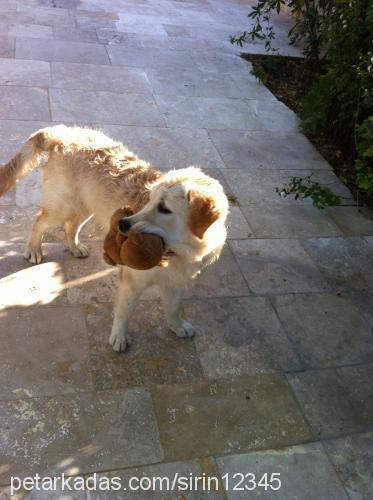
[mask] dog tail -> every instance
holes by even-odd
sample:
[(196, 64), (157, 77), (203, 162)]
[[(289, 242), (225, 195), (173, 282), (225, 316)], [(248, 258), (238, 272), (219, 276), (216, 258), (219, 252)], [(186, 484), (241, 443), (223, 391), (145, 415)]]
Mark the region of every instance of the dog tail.
[(26, 142), (23, 145), (20, 150), (9, 162), (2, 166), (0, 166), (0, 196), (4, 194), (16, 185), (17, 180), (26, 175), (31, 170), (38, 167), (43, 154), (51, 151), (55, 146), (57, 141), (48, 133), (48, 129), (41, 129), (30, 136)]

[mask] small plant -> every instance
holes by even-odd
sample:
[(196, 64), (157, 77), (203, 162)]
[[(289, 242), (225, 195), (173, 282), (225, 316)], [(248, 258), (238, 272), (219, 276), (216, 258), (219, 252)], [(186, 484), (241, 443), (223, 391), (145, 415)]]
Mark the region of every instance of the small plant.
[(300, 199), (311, 198), (313, 206), (322, 209), (328, 206), (333, 206), (340, 205), (341, 201), (341, 197), (333, 193), (331, 189), (325, 185), (323, 185), (318, 182), (313, 180), (312, 174), (303, 178), (301, 177), (291, 177), (288, 184), (286, 184), (281, 188), (276, 187), (276, 191), (283, 199), (290, 195), (294, 195), (295, 199)]

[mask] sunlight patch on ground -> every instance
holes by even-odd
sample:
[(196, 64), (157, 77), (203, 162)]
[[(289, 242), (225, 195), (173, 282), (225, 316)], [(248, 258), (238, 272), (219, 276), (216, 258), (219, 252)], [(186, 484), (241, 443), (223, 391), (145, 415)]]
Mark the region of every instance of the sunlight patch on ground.
[(18, 271), (0, 280), (0, 308), (19, 306), (29, 306), (39, 304), (47, 304), (53, 301), (60, 295), (64, 288), (63, 281), (63, 275), (61, 271), (61, 266), (55, 262), (49, 262)]

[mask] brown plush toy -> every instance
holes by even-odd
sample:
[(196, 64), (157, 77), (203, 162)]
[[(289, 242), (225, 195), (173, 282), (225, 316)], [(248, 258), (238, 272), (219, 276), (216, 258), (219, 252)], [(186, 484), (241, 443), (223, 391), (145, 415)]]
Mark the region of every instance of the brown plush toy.
[(103, 257), (106, 263), (113, 265), (119, 264), (128, 266), (138, 270), (144, 270), (149, 269), (158, 265), (166, 265), (163, 256), (165, 248), (163, 240), (157, 235), (141, 233), (134, 230), (129, 231), (128, 237), (120, 233), (118, 229), (118, 223), (120, 219), (132, 215), (133, 211), (128, 207), (124, 207), (115, 211), (111, 218), (111, 222), (110, 229), (105, 238), (104, 243), (104, 252)]

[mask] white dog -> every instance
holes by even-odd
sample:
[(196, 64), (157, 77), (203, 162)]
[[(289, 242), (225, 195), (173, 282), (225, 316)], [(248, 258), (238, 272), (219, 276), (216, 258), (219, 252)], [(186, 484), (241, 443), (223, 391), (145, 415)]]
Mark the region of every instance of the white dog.
[(119, 289), (110, 341), (115, 351), (124, 351), (128, 342), (127, 330), (130, 316), (139, 297), (146, 287), (155, 284), (160, 286), (168, 325), (179, 337), (191, 337), (194, 333), (192, 325), (179, 317), (183, 292), (203, 268), (217, 259), (224, 245), (226, 237), (225, 223), (228, 211), (228, 202), (220, 183), (193, 167), (170, 171), (164, 174), (154, 170), (145, 162), (140, 160), (123, 145), (94, 130), (60, 125), (40, 130), (30, 136), (17, 155), (0, 169), (0, 195), (13, 187), (17, 180), (42, 163), (42, 198), (41, 209), (35, 219), (25, 251), (25, 256), (31, 263), (38, 264), (42, 259), (42, 236), (51, 227), (64, 223), (68, 246), (75, 257), (88, 257), (88, 249), (79, 240), (79, 230), (93, 213), (103, 231), (108, 232), (111, 214), (120, 207), (128, 204), (135, 213), (119, 222), (119, 228), (123, 233), (134, 227), (142, 231), (157, 234), (164, 239), (169, 267), (158, 267), (145, 271), (137, 271), (125, 266), (121, 267)]

